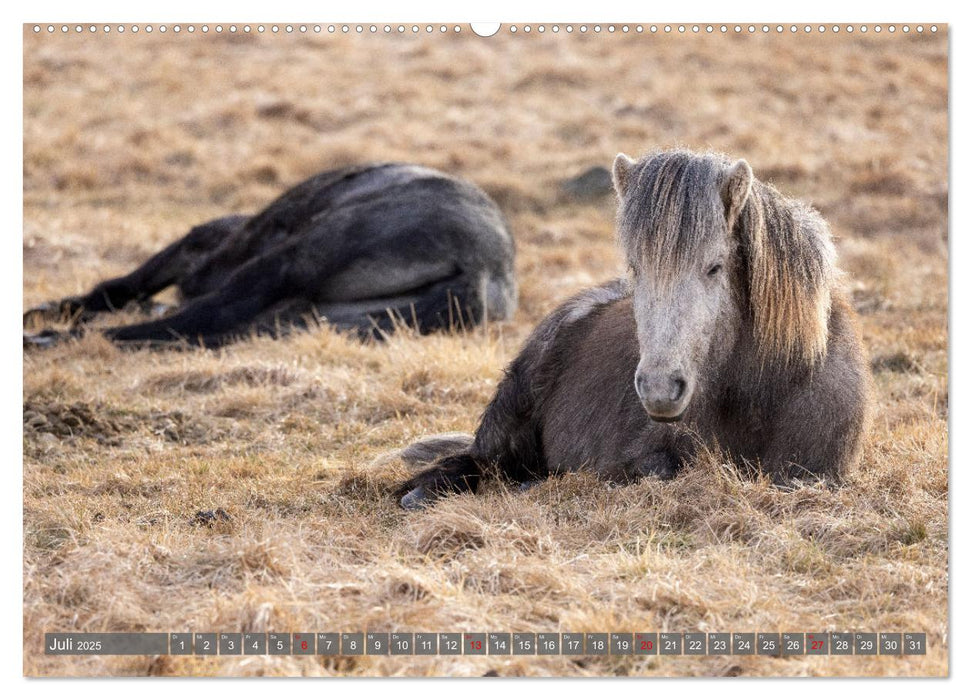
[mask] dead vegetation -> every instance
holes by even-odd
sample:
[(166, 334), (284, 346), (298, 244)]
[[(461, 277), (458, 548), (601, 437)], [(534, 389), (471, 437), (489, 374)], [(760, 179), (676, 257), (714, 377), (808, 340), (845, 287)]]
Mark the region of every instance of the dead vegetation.
[[(947, 674), (948, 493), (947, 296), (947, 57), (945, 36), (499, 36), (486, 40), (468, 36), (37, 36), (26, 32), (24, 59), (24, 307), (79, 291), (131, 267), (197, 222), (231, 211), (255, 211), (286, 186), (320, 169), (368, 159), (416, 161), (472, 178), (503, 205), (517, 239), (521, 308), (513, 322), (454, 336), (398, 336), (382, 346), (362, 345), (325, 330), (280, 342), (258, 339), (215, 352), (121, 352), (95, 337), (24, 357), (24, 672), (31, 675), (935, 675)], [(552, 480), (525, 492), (490, 483), (480, 496), (451, 498), (422, 513), (401, 512), (390, 495), (405, 468), (374, 460), (423, 434), (472, 429), (505, 364), (536, 322), (569, 293), (623, 272), (614, 248), (612, 197), (566, 198), (560, 182), (626, 153), (674, 145), (721, 150), (747, 158), (759, 176), (818, 207), (832, 226), (873, 365), (879, 407), (860, 470), (838, 491), (809, 485), (786, 492), (740, 476), (714, 453), (671, 482), (610, 487), (581, 474)], [(340, 658), (43, 657), (44, 630), (91, 631), (659, 631), (891, 630), (928, 632), (927, 657), (671, 658), (472, 657)]]

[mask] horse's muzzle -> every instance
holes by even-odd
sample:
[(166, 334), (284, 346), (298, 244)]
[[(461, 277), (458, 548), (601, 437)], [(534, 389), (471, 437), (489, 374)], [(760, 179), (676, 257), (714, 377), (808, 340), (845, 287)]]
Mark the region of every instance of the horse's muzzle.
[(660, 373), (638, 371), (635, 376), (635, 390), (644, 408), (652, 420), (659, 422), (675, 422), (681, 420), (691, 399), (692, 391), (690, 384), (682, 372), (678, 371)]

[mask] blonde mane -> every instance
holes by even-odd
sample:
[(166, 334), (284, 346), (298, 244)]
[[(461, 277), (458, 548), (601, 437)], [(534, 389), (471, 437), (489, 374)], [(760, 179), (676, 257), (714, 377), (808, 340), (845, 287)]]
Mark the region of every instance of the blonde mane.
[(749, 246), (748, 259), (750, 270), (750, 297), (756, 337), (761, 352), (784, 362), (801, 361), (812, 366), (826, 354), (832, 290), (837, 281), (836, 256), (827, 225), (815, 211), (802, 203), (787, 199), (770, 186), (758, 182), (748, 205), (742, 210), (738, 227)]

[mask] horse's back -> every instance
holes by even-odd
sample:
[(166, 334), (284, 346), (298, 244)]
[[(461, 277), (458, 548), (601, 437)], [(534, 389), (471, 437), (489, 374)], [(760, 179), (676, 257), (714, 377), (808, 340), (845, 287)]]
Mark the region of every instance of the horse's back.
[(280, 230), (292, 235), (337, 237), (354, 232), (353, 242), (377, 241), (390, 236), (405, 237), (419, 226), (437, 228), (443, 239), (453, 235), (467, 236), (472, 231), (512, 241), (498, 206), (476, 185), (424, 166), (398, 163), (375, 163), (322, 172), (291, 188), (249, 221), (248, 229), (266, 235)]
[(446, 280), (455, 280), (455, 297), (469, 296), (493, 318), (507, 318), (516, 308), (517, 294), (513, 265), (514, 244), (499, 207), (476, 185), (420, 165), (380, 163), (324, 171), (293, 187), (253, 217), (236, 233), (228, 238), (188, 276), (183, 291), (188, 298), (211, 291), (242, 265), (259, 260), (271, 273), (273, 265), (285, 260), (304, 284), (303, 296), (316, 303), (335, 303), (421, 294), (423, 289)]

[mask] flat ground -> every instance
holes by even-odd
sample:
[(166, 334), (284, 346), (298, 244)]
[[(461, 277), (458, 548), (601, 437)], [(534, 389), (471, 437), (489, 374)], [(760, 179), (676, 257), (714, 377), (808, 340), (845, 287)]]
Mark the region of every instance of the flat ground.
[[(24, 672), (31, 675), (173, 674), (526, 675), (940, 675), (948, 673), (947, 44), (946, 33), (711, 36), (536, 33), (479, 38), (463, 34), (294, 35), (24, 34), (24, 306), (83, 291), (101, 278), (125, 272), (196, 223), (227, 213), (256, 211), (288, 186), (321, 169), (369, 159), (415, 161), (479, 182), (504, 207), (517, 240), (521, 304), (513, 321), (455, 336), (408, 337), (369, 347), (324, 330), (282, 341), (255, 339), (220, 351), (122, 352), (95, 338), (24, 356)], [(872, 361), (877, 393), (876, 418), (859, 471), (838, 491), (806, 486), (790, 493), (738, 477), (715, 459), (693, 465), (672, 482), (610, 487), (583, 476), (556, 479), (521, 495), (491, 484), (480, 496), (451, 498), (424, 513), (403, 512), (390, 496), (405, 467), (376, 459), (426, 433), (473, 429), (505, 366), (537, 321), (570, 293), (623, 272), (614, 248), (612, 196), (581, 203), (561, 195), (557, 182), (615, 157), (678, 145), (745, 156), (759, 177), (815, 205), (830, 222)], [(927, 631), (926, 657), (430, 658), (52, 658), (40, 654), (44, 631), (358, 631), (433, 631)], [(211, 528), (191, 524), (196, 511), (220, 508), (232, 518)]]

